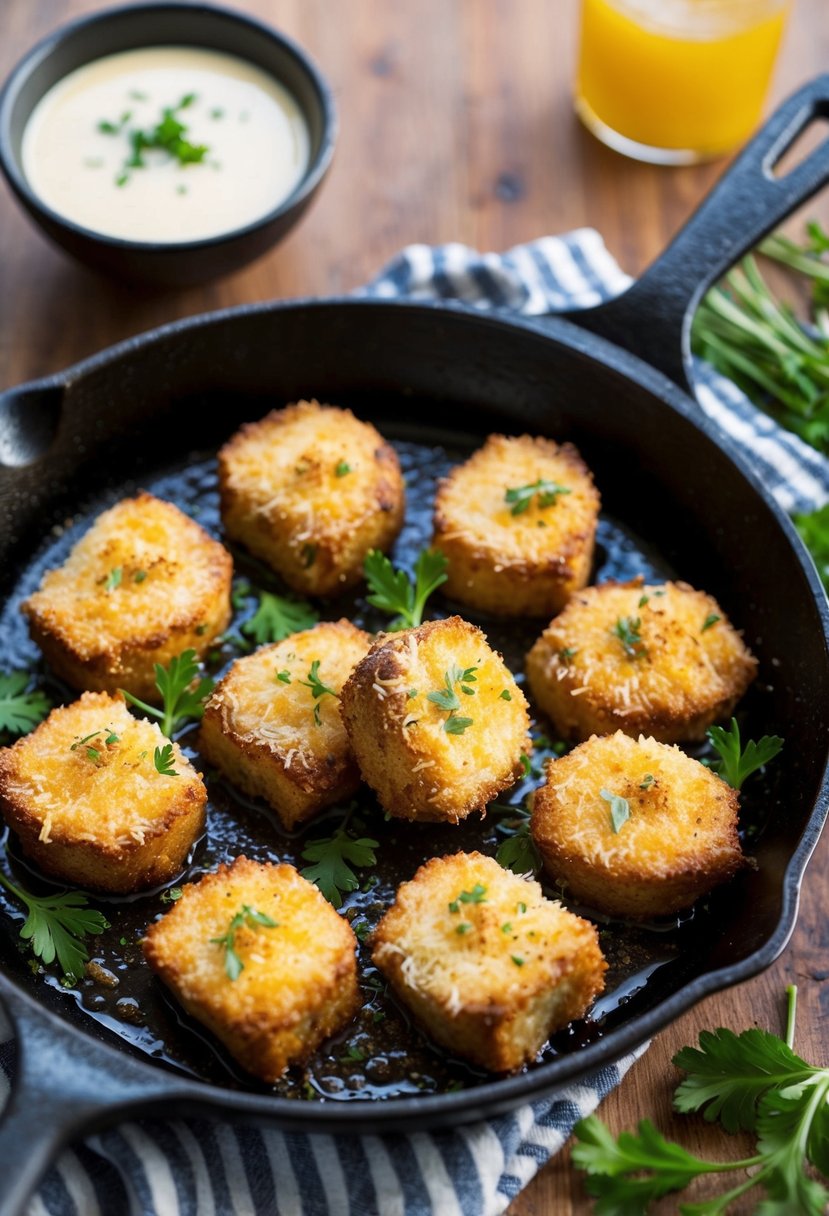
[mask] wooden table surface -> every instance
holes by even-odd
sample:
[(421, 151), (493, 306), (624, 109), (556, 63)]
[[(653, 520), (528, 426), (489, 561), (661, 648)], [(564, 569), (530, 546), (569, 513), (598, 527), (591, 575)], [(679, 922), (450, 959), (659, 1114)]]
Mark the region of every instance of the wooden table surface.
[[(722, 170), (721, 163), (669, 171), (627, 161), (598, 144), (576, 123), (570, 102), (577, 24), (576, 0), (283, 0), (251, 0), (243, 7), (279, 24), (311, 52), (333, 83), (341, 118), (341, 136), (333, 170), (311, 213), (278, 249), (233, 277), (205, 287), (157, 295), (107, 282), (68, 261), (31, 227), (4, 186), (0, 186), (1, 289), (0, 294), (0, 388), (56, 370), (112, 342), (178, 317), (251, 300), (345, 292), (366, 280), (404, 243), (456, 241), (492, 250), (585, 224), (597, 227), (624, 268), (635, 274), (654, 258)], [(693, 1150), (738, 1156), (743, 1146), (691, 1120), (670, 1116), (670, 1096), (675, 1079), (670, 1056), (704, 1027), (758, 1025), (780, 1031), (785, 984), (800, 985), (798, 1045), (805, 1057), (829, 1064), (821, 1018), (829, 1015), (829, 923), (821, 908), (821, 892), (829, 878), (829, 838), (824, 837), (807, 873), (798, 928), (782, 959), (764, 975), (701, 1004), (660, 1035), (600, 1111), (617, 1132), (646, 1114)], [(774, 79), (772, 101), (829, 64), (829, 29), (824, 0), (798, 0)], [(32, 42), (68, 18), (104, 7), (93, 0), (3, 0), (0, 73), (4, 74)], [(581, 1216), (591, 1208), (566, 1150), (551, 1162), (510, 1208), (511, 1216)], [(825, 197), (806, 209), (827, 221)], [(672, 1198), (660, 1210), (676, 1211)]]

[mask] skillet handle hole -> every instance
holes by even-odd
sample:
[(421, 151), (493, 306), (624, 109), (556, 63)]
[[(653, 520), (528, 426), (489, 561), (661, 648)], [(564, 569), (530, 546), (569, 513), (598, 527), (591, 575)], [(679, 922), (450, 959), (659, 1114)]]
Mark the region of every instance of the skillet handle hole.
[(0, 466), (12, 468), (21, 467), (35, 463), (47, 454), (56, 436), (61, 416), (64, 390), (62, 386), (16, 388), (0, 395)]
[(805, 164), (814, 157), (829, 155), (829, 117), (817, 115), (803, 127), (798, 130), (784, 143), (773, 150), (767, 165), (767, 171), (775, 180), (784, 180), (799, 167)]

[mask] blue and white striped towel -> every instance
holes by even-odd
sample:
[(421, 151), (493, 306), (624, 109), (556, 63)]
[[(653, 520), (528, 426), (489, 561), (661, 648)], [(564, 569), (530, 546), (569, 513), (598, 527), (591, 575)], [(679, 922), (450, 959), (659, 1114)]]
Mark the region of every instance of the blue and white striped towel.
[[(447, 1132), (388, 1137), (332, 1138), (194, 1121), (132, 1123), (95, 1136), (61, 1156), (31, 1206), (29, 1216), (385, 1216), (497, 1216), (565, 1141), (576, 1121), (593, 1110), (631, 1066), (637, 1052), (565, 1092), (490, 1121)], [(544, 238), (501, 254), (482, 254), (456, 243), (436, 248), (417, 245), (406, 249), (361, 293), (373, 296), (458, 299), (479, 310), (503, 309), (526, 315), (592, 305), (622, 291), (631, 281), (614, 262), (596, 231), (583, 229), (559, 238)], [(754, 408), (739, 390), (704, 366), (697, 367), (697, 391), (703, 409), (744, 452), (786, 511), (808, 511), (829, 500), (829, 462)], [(12, 1069), (13, 1047), (0, 1012), (0, 1104)]]

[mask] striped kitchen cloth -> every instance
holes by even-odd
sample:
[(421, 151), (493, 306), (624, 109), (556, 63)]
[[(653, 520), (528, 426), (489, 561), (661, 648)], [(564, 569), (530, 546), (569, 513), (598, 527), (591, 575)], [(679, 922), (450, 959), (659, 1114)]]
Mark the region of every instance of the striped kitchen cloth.
[[(577, 1120), (592, 1111), (627, 1071), (640, 1050), (562, 1093), (487, 1122), (433, 1134), (339, 1138), (299, 1134), (191, 1120), (134, 1122), (88, 1138), (84, 1143), (64, 1152), (32, 1203), (29, 1216), (411, 1216), (497, 1216), (566, 1140)], [(582, 229), (561, 237), (541, 239), (500, 254), (482, 254), (461, 245), (407, 247), (361, 294), (384, 298), (454, 299), (480, 310), (501, 309), (527, 315), (593, 305), (623, 290), (631, 281), (614, 262), (596, 231)], [(697, 391), (703, 409), (741, 449), (787, 511), (811, 510), (829, 500), (829, 463), (758, 410), (734, 386), (703, 366), (697, 368)], [(0, 1012), (0, 1103), (11, 1071), (14, 1050)]]

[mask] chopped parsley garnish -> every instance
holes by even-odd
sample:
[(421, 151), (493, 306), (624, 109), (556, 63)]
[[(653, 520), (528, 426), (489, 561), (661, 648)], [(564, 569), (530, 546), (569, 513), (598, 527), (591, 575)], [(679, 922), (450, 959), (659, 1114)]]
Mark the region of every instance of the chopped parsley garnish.
[(507, 701), (512, 701), (512, 695), (509, 689), (504, 689), (499, 695), (500, 699)]
[(172, 887), (162, 893), (160, 897), (162, 903), (167, 904), (177, 901), (182, 898), (183, 892), (182, 888), (178, 887)]
[(28, 914), (19, 935), (22, 940), (30, 942), (33, 954), (47, 966), (57, 959), (65, 979), (71, 982), (81, 977), (89, 957), (84, 941), (88, 934), (98, 935), (110, 926), (101, 912), (89, 909), (87, 898), (83, 893), (76, 891), (36, 896), (14, 884), (0, 872), (0, 884), (25, 906)]
[(558, 658), (564, 663), (568, 663), (578, 652), (578, 648), (568, 647), (558, 650)]
[(317, 839), (309, 843), (301, 855), (303, 859), (314, 863), (301, 871), (303, 877), (316, 884), (324, 896), (336, 908), (342, 907), (343, 893), (357, 890), (360, 885), (351, 865), (361, 868), (377, 864), (374, 850), (378, 847), (379, 841), (367, 837), (355, 838), (349, 834), (345, 823), (331, 836)]
[(49, 698), (40, 690), (26, 691), (32, 677), (25, 671), (14, 671), (7, 674), (0, 673), (0, 733), (6, 733), (10, 735), (21, 735), (31, 730), (47, 716), (51, 708)]
[(204, 703), (214, 688), (214, 680), (203, 676), (191, 688), (199, 673), (199, 666), (195, 650), (187, 649), (180, 655), (173, 658), (166, 667), (155, 663), (156, 686), (162, 698), (163, 711), (140, 700), (124, 689), (119, 690), (129, 703), (160, 720), (162, 732), (169, 738), (178, 724), (188, 718), (198, 720), (203, 716)]
[(526, 961), (522, 957), (514, 955), (511, 955), (511, 959), (514, 964), (518, 967), (522, 967)]
[(603, 788), (600, 792), (600, 797), (610, 804), (610, 817), (613, 834), (618, 834), (622, 826), (629, 820), (631, 815), (629, 802), (624, 798)]
[(501, 932), (505, 934), (513, 933), (513, 927), (511, 923), (507, 922), (501, 925)]
[(291, 684), (292, 680), (290, 672), (286, 669), (284, 669), (277, 672), (276, 676), (276, 680), (287, 685)]
[(122, 576), (123, 572), (121, 566), (111, 570), (105, 580), (104, 585), (105, 592), (108, 593), (118, 588), (122, 581)]
[(251, 928), (263, 927), (268, 928), (279, 927), (279, 923), (263, 913), (248, 905), (242, 905), (242, 909), (232, 917), (227, 933), (217, 938), (211, 938), (210, 942), (224, 948), (225, 954), (225, 972), (231, 981), (237, 980), (245, 965), (235, 949), (236, 935), (241, 928), (246, 925)]
[(554, 505), (560, 495), (567, 495), (572, 492), (570, 488), (563, 486), (551, 480), (540, 479), (533, 483), (519, 487), (509, 488), (505, 491), (504, 501), (511, 506), (510, 515), (517, 516), (523, 514), (529, 509), (533, 498), (537, 495), (537, 505), (541, 510)]
[(700, 632), (703, 633), (714, 626), (721, 620), (721, 616), (712, 612), (705, 619)]
[(519, 757), (523, 772), (524, 777), (532, 775), (533, 766), (529, 757), (526, 753), (522, 752)]
[(643, 594), (640, 598), (638, 602), (638, 607), (641, 608), (645, 606), (649, 602), (650, 596), (647, 594)]
[(335, 475), (337, 478), (341, 478), (352, 472), (352, 467), (345, 459), (339, 461), (335, 467)]
[(477, 665), (462, 670), (458, 665), (454, 664), (445, 672), (444, 679), (445, 688), (427, 694), (427, 700), (449, 713), (448, 717), (444, 724), (444, 730), (451, 734), (463, 734), (466, 729), (474, 723), (472, 718), (460, 716), (456, 713), (461, 707), (461, 703), (455, 690), (457, 686), (466, 696), (474, 696), (476, 691), (471, 685), (476, 682)]
[(472, 927), (471, 923), (467, 922), (460, 922), (455, 928), (455, 932), (460, 935), (465, 935)]
[(313, 714), (316, 726), (321, 726), (320, 707), (320, 700), (328, 694), (338, 700), (339, 695), (335, 690), (321, 681), (319, 677), (320, 660), (313, 660), (310, 667), (307, 680), (300, 680), (296, 682), (310, 689), (314, 700), (314, 707)]
[(640, 790), (648, 790), (654, 783), (655, 779), (652, 773), (646, 773), (639, 785)]
[(87, 758), (96, 764), (100, 763), (102, 757), (101, 753), (96, 746), (90, 744), (91, 740), (105, 733), (104, 745), (108, 747), (120, 741), (120, 737), (111, 728), (99, 729), (82, 737), (76, 738), (75, 742), (70, 746), (70, 750), (75, 751), (84, 747)]
[(132, 116), (131, 112), (124, 113), (118, 124), (104, 119), (97, 124), (98, 132), (109, 135), (126, 134), (130, 148), (130, 152), (116, 178), (116, 184), (122, 186), (127, 184), (133, 170), (148, 167), (144, 155), (148, 151), (161, 151), (182, 167), (203, 162), (209, 150), (209, 146), (193, 144), (187, 137), (187, 127), (178, 116), (181, 111), (190, 107), (196, 99), (195, 94), (187, 94), (175, 105), (162, 108), (161, 118), (152, 129), (147, 130), (126, 127)]
[(147, 576), (147, 572), (143, 570), (137, 570), (133, 575), (133, 582), (137, 584), (141, 584), (146, 580)]
[(416, 627), (422, 623), (426, 603), (430, 595), (447, 580), (448, 561), (441, 551), (432, 549), (427, 549), (420, 552), (414, 566), (414, 583), (403, 569), (395, 570), (388, 558), (378, 550), (371, 550), (364, 560), (364, 572), (369, 590), (367, 602), (394, 617), (389, 626), (390, 631)]
[(523, 902), (519, 902), (517, 906), (520, 913), (525, 915), (527, 911), (527, 905)]
[(647, 655), (647, 650), (641, 639), (641, 617), (621, 617), (617, 620), (612, 632), (620, 641), (627, 657), (634, 659), (638, 659)]
[(346, 1054), (340, 1058), (342, 1062), (352, 1062), (350, 1061), (361, 1062), (367, 1058), (365, 1052), (359, 1048), (353, 1045), (349, 1045), (347, 1048)]
[(309, 629), (319, 621), (319, 613), (307, 601), (281, 596), (265, 591), (254, 591), (244, 579), (238, 583), (233, 596), (235, 607), (242, 608), (248, 596), (255, 595), (258, 601), (255, 613), (240, 626), (242, 633), (251, 638), (259, 645), (281, 641), (293, 633)]
[(777, 736), (764, 736), (758, 741), (749, 740), (743, 749), (741, 743), (740, 729), (736, 719), (732, 717), (730, 727), (712, 726), (707, 733), (708, 738), (720, 757), (720, 761), (711, 766), (721, 778), (735, 789), (739, 790), (746, 778), (779, 754), (783, 745), (783, 739)]
[(154, 765), (159, 774), (165, 776), (177, 776), (179, 775), (174, 768), (173, 746), (171, 742), (161, 747), (156, 747), (154, 753)]
[(452, 901), (448, 905), (449, 912), (454, 914), (459, 912), (460, 908), (460, 904), (479, 904), (486, 901), (486, 896), (487, 888), (480, 883), (476, 883), (471, 891), (463, 891)]

